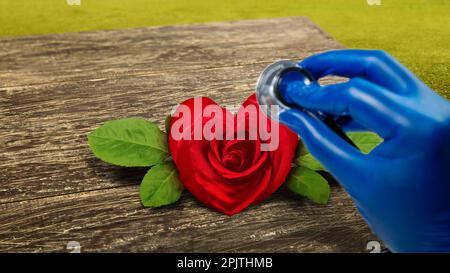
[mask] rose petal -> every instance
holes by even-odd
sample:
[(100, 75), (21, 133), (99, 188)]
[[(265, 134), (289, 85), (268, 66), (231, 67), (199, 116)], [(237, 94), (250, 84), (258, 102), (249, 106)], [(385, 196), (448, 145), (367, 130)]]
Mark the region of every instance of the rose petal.
[[(170, 133), (169, 138), (169, 148), (178, 169), (180, 179), (186, 188), (200, 201), (208, 206), (226, 214), (232, 215), (241, 211), (251, 204), (257, 204), (272, 194), (283, 183), (290, 170), (298, 139), (297, 135), (281, 124), (279, 137), (282, 142), (275, 151), (261, 151), (261, 140), (210, 140), (175, 140)], [(188, 128), (190, 134), (194, 135), (196, 130), (202, 130), (202, 126), (211, 120), (221, 121), (225, 128), (224, 135), (237, 136), (238, 124), (245, 122), (245, 129), (248, 135), (250, 129), (247, 122), (253, 118), (248, 114), (241, 116), (234, 116), (222, 107), (222, 116), (202, 117), (201, 112), (192, 117), (191, 121), (202, 121), (194, 125), (195, 128)], [(259, 109), (255, 95), (251, 95), (244, 103), (239, 111), (243, 111), (243, 107), (250, 105), (256, 108), (256, 119), (267, 119)], [(208, 105), (218, 105), (208, 98), (202, 98), (202, 110)], [(187, 106), (193, 113), (194, 107), (194, 99), (185, 101), (181, 105)], [(232, 118), (236, 119), (233, 126), (227, 125), (225, 121)], [(173, 117), (170, 123), (171, 127), (181, 117)], [(269, 129), (270, 129), (270, 122), (266, 122)]]

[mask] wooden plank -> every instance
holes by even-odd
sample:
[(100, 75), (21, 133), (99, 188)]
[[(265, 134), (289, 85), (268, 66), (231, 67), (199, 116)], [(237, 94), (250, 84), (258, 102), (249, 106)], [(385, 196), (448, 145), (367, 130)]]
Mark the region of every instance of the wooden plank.
[(84, 251), (308, 251), (365, 251), (365, 242), (375, 239), (357, 213), (349, 198), (341, 188), (335, 186), (328, 206), (317, 206), (281, 190), (262, 204), (232, 217), (224, 216), (202, 206), (187, 192), (176, 205), (158, 209), (145, 209), (139, 204), (138, 185), (146, 170), (115, 167), (96, 160), (87, 147), (86, 134), (107, 120), (135, 116), (143, 117), (156, 122), (161, 126), (171, 107), (192, 96), (208, 96), (222, 104), (238, 104), (251, 94), (260, 71), (269, 63), (277, 59), (301, 59), (316, 52), (343, 47), (302, 16), (289, 18), (78, 33), (0, 39), (0, 251), (63, 251), (68, 241), (80, 241)]
[(192, 25), (65, 34), (6, 39), (0, 42), (4, 51), (0, 69), (2, 87), (0, 93), (0, 169), (0, 203), (117, 186), (120, 182), (112, 174), (116, 168), (103, 164), (94, 158), (87, 147), (86, 134), (107, 120), (135, 116), (140, 116), (162, 124), (171, 107), (192, 96), (208, 96), (223, 104), (234, 104), (242, 102), (252, 92), (259, 74), (269, 62), (282, 58), (300, 59), (317, 51), (341, 46), (306, 19), (292, 18)]
[(182, 71), (267, 62), (279, 59), (300, 57), (312, 52), (341, 47), (342, 46), (305, 18), (301, 17), (189, 25), (88, 32), (4, 39), (0, 40), (0, 87), (6, 87), (72, 80), (113, 78), (143, 73), (147, 74), (152, 73), (163, 74), (172, 73), (177, 70)]
[(241, 252), (365, 252), (366, 242), (376, 239), (370, 232), (359, 216), (350, 200), (340, 187), (333, 187), (330, 203), (326, 206), (313, 204), (282, 189), (261, 204), (231, 217), (212, 211), (196, 201), (189, 193), (184, 194), (179, 202), (164, 208), (146, 209), (139, 204), (138, 186), (127, 186), (120, 188), (66, 195), (29, 201), (16, 202), (0, 205), (0, 251), (21, 252), (66, 251), (67, 242), (74, 241), (80, 242), (83, 251), (96, 252)]
[[(178, 103), (193, 96), (208, 96), (225, 105), (233, 105), (241, 102), (253, 92), (253, 83), (248, 79), (256, 79), (266, 64), (249, 65), (205, 70), (201, 72), (196, 71), (176, 72), (165, 75), (145, 75), (112, 79), (106, 79), (102, 81), (78, 81), (62, 84), (45, 84), (17, 88), (7, 100), (0, 102), (0, 140), (1, 144), (0, 163), (0, 203), (50, 196), (66, 193), (114, 187), (123, 184), (123, 176), (117, 176), (123, 169), (106, 164), (96, 159), (89, 149), (86, 139), (87, 134), (106, 121), (126, 117), (138, 116), (146, 118), (157, 123), (162, 127), (165, 118)], [(140, 179), (136, 178), (133, 183), (138, 183)]]

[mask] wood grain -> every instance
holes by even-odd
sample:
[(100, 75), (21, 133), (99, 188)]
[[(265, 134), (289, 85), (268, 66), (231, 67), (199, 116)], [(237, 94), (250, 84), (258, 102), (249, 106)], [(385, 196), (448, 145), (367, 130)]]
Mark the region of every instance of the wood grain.
[(252, 92), (259, 73), (269, 63), (278, 59), (301, 59), (313, 53), (343, 47), (306, 19), (301, 17), (131, 29), (0, 39), (0, 251), (62, 251), (69, 240), (80, 241), (84, 251), (342, 251), (365, 251), (365, 242), (375, 239), (359, 216), (346, 194), (338, 187), (334, 187), (331, 201), (328, 206), (315, 206), (282, 190), (261, 205), (230, 218), (205, 208), (186, 193), (176, 205), (158, 209), (143, 209), (139, 202), (138, 185), (146, 170), (121, 168), (108, 165), (94, 158), (87, 145), (86, 134), (108, 120), (136, 116), (144, 117), (162, 126), (165, 117), (173, 107), (185, 99), (195, 96), (208, 96), (221, 104), (238, 105)]
[(315, 205), (282, 189), (261, 204), (231, 217), (212, 211), (196, 201), (189, 193), (184, 194), (178, 203), (163, 208), (153, 209), (142, 208), (139, 202), (138, 185), (111, 189), (80, 193), (0, 205), (0, 247), (1, 251), (65, 251), (66, 244), (70, 241), (79, 241), (83, 251), (132, 252), (271, 252), (338, 252), (365, 251), (366, 243), (374, 238), (360, 218), (346, 194), (339, 187), (334, 187), (329, 204), (325, 206)]

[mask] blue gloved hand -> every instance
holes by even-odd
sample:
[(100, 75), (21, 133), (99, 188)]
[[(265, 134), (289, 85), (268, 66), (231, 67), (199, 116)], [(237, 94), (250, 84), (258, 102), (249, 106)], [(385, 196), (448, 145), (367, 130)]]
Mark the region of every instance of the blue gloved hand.
[(352, 121), (350, 128), (357, 124), (377, 133), (385, 140), (370, 153), (365, 155), (340, 138), (315, 117), (297, 109), (280, 113), (280, 120), (299, 134), (309, 150), (337, 179), (350, 195), (366, 222), (392, 252), (450, 252), (450, 103), (425, 85), (412, 73), (392, 57), (381, 51), (349, 50), (339, 50), (316, 55), (305, 59), (300, 65), (310, 71), (316, 79), (329, 75), (336, 75), (351, 78), (348, 82), (302, 89), (289, 84), (284, 91), (285, 99), (311, 111), (318, 111), (337, 116), (350, 116)]

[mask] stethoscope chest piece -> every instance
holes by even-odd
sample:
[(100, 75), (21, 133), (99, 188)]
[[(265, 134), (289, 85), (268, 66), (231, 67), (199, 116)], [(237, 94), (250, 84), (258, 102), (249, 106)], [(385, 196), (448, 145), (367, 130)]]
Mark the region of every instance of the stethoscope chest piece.
[(298, 106), (293, 105), (286, 100), (283, 93), (287, 85), (293, 86), (296, 88), (302, 88), (309, 87), (313, 84), (317, 84), (317, 82), (310, 73), (295, 62), (288, 60), (283, 60), (273, 63), (264, 69), (257, 82), (256, 89), (256, 96), (261, 109), (271, 120), (279, 121), (278, 116), (281, 111), (288, 110), (292, 108), (301, 109), (318, 118), (327, 126), (339, 136), (354, 147), (358, 148), (345, 133), (336, 122), (332, 116), (329, 116), (319, 112), (314, 113), (297, 105)]
[(289, 60), (281, 60), (271, 64), (263, 70), (257, 82), (256, 89), (256, 96), (259, 104), (267, 116), (274, 120), (278, 120), (278, 112), (289, 109), (293, 107), (291, 104), (284, 99), (280, 89), (281, 81), (285, 75), (294, 73), (300, 76), (301, 79), (305, 85), (310, 85), (314, 80), (310, 74), (305, 70), (303, 68), (299, 67), (297, 63)]

